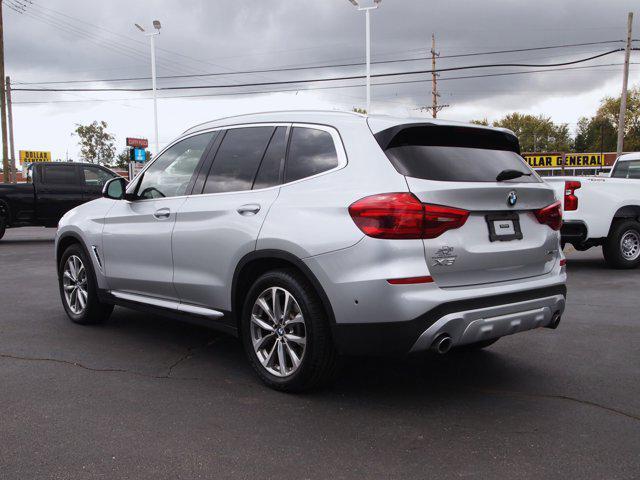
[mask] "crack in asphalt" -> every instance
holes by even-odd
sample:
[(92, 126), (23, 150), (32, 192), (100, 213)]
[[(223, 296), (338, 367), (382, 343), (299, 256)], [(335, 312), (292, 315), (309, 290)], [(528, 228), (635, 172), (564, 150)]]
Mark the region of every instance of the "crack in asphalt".
[[(49, 362), (77, 367), (86, 370), (94, 372), (113, 373), (124, 373), (154, 379), (193, 380), (203, 380), (199, 377), (178, 377), (172, 376), (173, 370), (179, 365), (185, 361), (195, 356), (195, 352), (199, 350), (205, 349), (217, 342), (220, 337), (215, 337), (203, 345), (188, 347), (186, 353), (182, 355), (167, 368), (166, 374), (162, 375), (153, 375), (126, 369), (112, 368), (102, 368), (90, 367), (79, 362), (60, 359), (41, 357), (31, 357), (0, 353), (0, 358), (4, 358), (24, 361), (45, 362)], [(565, 395), (557, 394), (546, 394), (516, 391), (481, 388), (468, 388), (466, 390), (484, 394), (533, 398), (539, 398), (551, 400), (557, 400), (573, 402), (603, 410), (612, 413), (640, 422), (640, 416), (628, 412), (591, 401)]]
[(543, 394), (527, 392), (523, 392), (503, 390), (499, 390), (480, 388), (472, 388), (471, 390), (479, 393), (508, 396), (516, 396), (530, 398), (539, 398), (555, 400), (560, 400), (574, 402), (584, 405), (594, 407), (600, 409), (638, 421), (640, 421), (640, 416), (628, 412), (591, 401), (565, 395), (557, 394)]
[(41, 362), (48, 362), (72, 366), (93, 372), (112, 373), (124, 373), (154, 379), (194, 380), (203, 380), (198, 377), (178, 377), (172, 376), (173, 370), (181, 363), (193, 357), (196, 351), (207, 348), (216, 342), (219, 337), (215, 337), (203, 345), (188, 347), (186, 353), (181, 356), (167, 368), (167, 372), (163, 375), (154, 375), (127, 369), (117, 368), (105, 368), (91, 367), (79, 362), (61, 359), (42, 357), (23, 356), (3, 353), (0, 353), (0, 358), (26, 361)]
[[(89, 371), (107, 373), (125, 373), (138, 376), (155, 379), (195, 380), (200, 380), (200, 378), (194, 377), (177, 377), (169, 376), (174, 365), (171, 366), (169, 372), (164, 375), (155, 375), (147, 374), (133, 370), (114, 368), (98, 368), (85, 365), (79, 362), (53, 358), (41, 357), (31, 357), (0, 353), (0, 358), (12, 359), (15, 360), (39, 362), (48, 362), (73, 366)], [(179, 362), (184, 359), (182, 356)]]

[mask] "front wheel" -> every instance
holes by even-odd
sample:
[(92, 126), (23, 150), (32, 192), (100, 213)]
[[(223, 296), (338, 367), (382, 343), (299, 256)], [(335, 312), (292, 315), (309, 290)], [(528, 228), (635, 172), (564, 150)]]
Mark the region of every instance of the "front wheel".
[(283, 269), (267, 272), (255, 281), (246, 298), (241, 318), (241, 334), (245, 351), (252, 366), (262, 381), (270, 387), (278, 390), (291, 392), (307, 390), (324, 385), (332, 379), (336, 370), (337, 354), (332, 341), (327, 315), (316, 292), (306, 279), (295, 270)]
[(4, 217), (0, 216), (0, 239), (2, 239), (6, 231), (6, 220)]
[(640, 263), (640, 223), (634, 220), (625, 220), (616, 223), (612, 228), (607, 238), (603, 247), (603, 253), (606, 261), (611, 267), (619, 269), (627, 269), (636, 268)]
[(67, 315), (74, 323), (83, 324), (94, 324), (103, 322), (109, 317), (113, 309), (113, 305), (100, 302), (97, 293), (97, 285), (92, 265), (83, 248), (78, 244), (73, 244), (66, 249), (61, 258), (58, 271), (60, 295)]

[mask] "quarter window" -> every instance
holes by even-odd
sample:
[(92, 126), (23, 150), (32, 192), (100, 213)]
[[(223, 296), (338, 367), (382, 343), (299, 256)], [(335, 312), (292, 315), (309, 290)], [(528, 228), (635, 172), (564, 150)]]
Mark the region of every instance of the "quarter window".
[(228, 129), (217, 153), (205, 184), (204, 193), (214, 193), (251, 190), (259, 167), (268, 144), (274, 132), (275, 127), (248, 127), (244, 128)]
[(152, 164), (145, 172), (137, 188), (137, 197), (146, 199), (181, 196), (186, 194), (192, 178), (203, 154), (214, 135), (212, 132), (193, 136), (179, 142), (168, 149), (159, 157)]
[(293, 128), (286, 168), (285, 183), (312, 176), (317, 174), (337, 167), (339, 163), (335, 145), (331, 134), (323, 130), (304, 127)]

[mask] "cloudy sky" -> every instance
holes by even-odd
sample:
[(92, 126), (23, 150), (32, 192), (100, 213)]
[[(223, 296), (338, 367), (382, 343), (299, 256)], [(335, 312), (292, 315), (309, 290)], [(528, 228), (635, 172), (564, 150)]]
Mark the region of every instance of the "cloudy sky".
[[(133, 25), (136, 21), (149, 29), (154, 18), (162, 21), (162, 33), (157, 39), (159, 77), (195, 75), (187, 78), (160, 78), (159, 87), (249, 84), (360, 75), (364, 66), (339, 67), (242, 74), (234, 72), (326, 65), (358, 64), (364, 60), (364, 16), (346, 0), (42, 0), (4, 0), (6, 68), (16, 88), (149, 88), (150, 65), (148, 40)], [(523, 63), (546, 64), (571, 61), (622, 47), (626, 32), (627, 12), (638, 6), (637, 1), (520, 0), (383, 0), (380, 9), (372, 13), (372, 60), (416, 60), (373, 65), (373, 74), (428, 70), (431, 33), (436, 34), (440, 68), (493, 63)], [(623, 52), (578, 65), (586, 68), (494, 76), (483, 75), (541, 70), (536, 68), (504, 67), (442, 73), (440, 80), (441, 102), (451, 106), (441, 112), (440, 117), (466, 121), (479, 118), (496, 119), (512, 111), (545, 114), (574, 128), (580, 116), (593, 114), (603, 96), (620, 94)], [(153, 138), (152, 105), (149, 92), (13, 92), (16, 149), (51, 150), (55, 158), (78, 158), (77, 138), (71, 135), (76, 125), (104, 119), (117, 140), (118, 149), (123, 148), (126, 135)], [(347, 109), (365, 106), (363, 80), (266, 86), (161, 91), (159, 103), (160, 146), (193, 124), (224, 116), (255, 111), (304, 108)], [(430, 75), (416, 74), (375, 79), (374, 83), (397, 83), (373, 87), (372, 113), (425, 116), (418, 108), (430, 102)], [(464, 54), (594, 42), (610, 42), (565, 48), (460, 57)], [(630, 84), (640, 84), (640, 68), (632, 64)], [(640, 24), (636, 21), (634, 38), (640, 38)], [(631, 61), (640, 63), (637, 51)]]

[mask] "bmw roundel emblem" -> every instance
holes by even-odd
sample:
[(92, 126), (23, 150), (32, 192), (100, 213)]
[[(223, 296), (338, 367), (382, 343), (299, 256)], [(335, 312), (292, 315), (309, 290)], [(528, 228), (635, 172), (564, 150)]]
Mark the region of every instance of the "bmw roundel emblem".
[(507, 197), (507, 202), (508, 206), (514, 207), (516, 204), (518, 199), (517, 192), (515, 191), (510, 191)]

